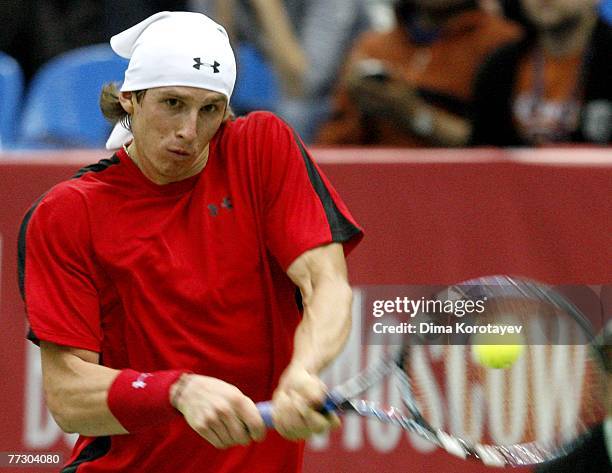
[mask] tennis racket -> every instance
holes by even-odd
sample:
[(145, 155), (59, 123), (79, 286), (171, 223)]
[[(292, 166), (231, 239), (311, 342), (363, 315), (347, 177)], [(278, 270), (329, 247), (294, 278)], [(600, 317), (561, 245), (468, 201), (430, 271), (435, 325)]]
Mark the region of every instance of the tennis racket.
[[(479, 461), (490, 466), (527, 466), (552, 460), (567, 453), (588, 436), (590, 429), (605, 419), (605, 350), (595, 342), (593, 324), (568, 300), (550, 287), (531, 281), (505, 276), (491, 276), (468, 281), (451, 286), (433, 296), (431, 300), (444, 301), (452, 307), (478, 307), (485, 308), (473, 317), (457, 316), (452, 311), (435, 309), (417, 314), (441, 332), (459, 321), (476, 333), (484, 326), (524, 326), (521, 354), (511, 367), (504, 369), (489, 368), (475, 361), (473, 346), (483, 342), (479, 335), (463, 335), (461, 341), (448, 335), (444, 343), (432, 345), (417, 335), (407, 335), (381, 360), (329, 392), (321, 411), (356, 414), (396, 426), (419, 435), (455, 456)], [(370, 387), (386, 384), (392, 377), (402, 400), (390, 408), (368, 400), (365, 395)], [(475, 387), (458, 401), (450, 402), (446, 413), (436, 412), (427, 398), (432, 389), (438, 389), (449, 399), (462, 383)], [(420, 361), (429, 353), (434, 353), (438, 371), (447, 379), (444, 387), (435, 377), (423, 375)], [(500, 433), (491, 428), (453, 429), (453, 425), (466, 425), (452, 421), (463, 416), (480, 419), (479, 425), (501, 425), (510, 431)], [(256, 404), (266, 425), (273, 428), (271, 401)], [(555, 400), (559, 394), (553, 385), (566, 391), (561, 402)], [(446, 415), (447, 423), (439, 420)], [(493, 422), (486, 421), (501, 415)]]

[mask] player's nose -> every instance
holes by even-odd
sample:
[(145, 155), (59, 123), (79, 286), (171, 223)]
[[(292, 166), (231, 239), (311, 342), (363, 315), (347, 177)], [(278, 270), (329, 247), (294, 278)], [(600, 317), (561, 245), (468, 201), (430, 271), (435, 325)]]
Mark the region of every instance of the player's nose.
[(197, 128), (198, 116), (197, 112), (192, 112), (187, 114), (183, 117), (177, 130), (177, 136), (186, 141), (193, 141), (197, 136)]

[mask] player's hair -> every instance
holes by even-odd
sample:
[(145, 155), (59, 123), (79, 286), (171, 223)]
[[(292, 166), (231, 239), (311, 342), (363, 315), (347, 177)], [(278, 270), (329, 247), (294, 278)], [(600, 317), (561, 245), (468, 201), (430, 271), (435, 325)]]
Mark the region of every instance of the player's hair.
[[(116, 83), (108, 83), (103, 86), (100, 97), (100, 108), (105, 118), (110, 121), (113, 125), (119, 122), (121, 122), (126, 129), (131, 129), (131, 121), (130, 116), (123, 108), (119, 100), (119, 90)], [(138, 103), (140, 103), (146, 91), (147, 90), (140, 90), (134, 92)]]
[[(100, 97), (100, 108), (105, 118), (110, 121), (113, 125), (119, 122), (123, 124), (126, 129), (131, 130), (131, 117), (123, 108), (119, 100), (119, 90), (116, 83), (108, 83), (103, 86)], [(226, 121), (234, 118), (235, 116), (230, 106), (228, 105), (223, 121)], [(137, 102), (140, 103), (146, 92), (146, 89), (132, 92), (135, 94)]]

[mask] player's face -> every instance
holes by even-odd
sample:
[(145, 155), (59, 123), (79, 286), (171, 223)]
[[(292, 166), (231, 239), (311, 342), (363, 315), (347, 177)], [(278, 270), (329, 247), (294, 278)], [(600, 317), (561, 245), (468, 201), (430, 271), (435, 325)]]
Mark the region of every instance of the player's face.
[(594, 8), (598, 0), (521, 0), (526, 14), (531, 20), (535, 24), (544, 28), (552, 28), (574, 18), (580, 17), (586, 12)]
[(177, 181), (192, 176), (204, 167), (208, 156), (208, 145), (222, 123), (227, 105), (226, 97), (220, 93), (198, 88), (197, 87), (163, 87), (148, 89), (138, 103), (134, 94), (124, 93), (121, 99), (122, 105), (131, 116), (132, 132), (134, 136), (134, 144), (137, 160), (147, 177), (160, 184)]

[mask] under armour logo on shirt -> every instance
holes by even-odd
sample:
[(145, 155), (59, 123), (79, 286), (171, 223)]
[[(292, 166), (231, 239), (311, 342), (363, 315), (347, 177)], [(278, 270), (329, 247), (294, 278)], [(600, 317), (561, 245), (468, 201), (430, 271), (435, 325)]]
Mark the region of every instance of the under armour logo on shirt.
[(219, 214), (220, 208), (230, 211), (233, 209), (233, 204), (230, 197), (226, 196), (222, 200), (220, 204), (209, 204), (207, 205), (209, 212), (211, 216), (215, 217)]
[(212, 68), (213, 69), (213, 73), (220, 73), (219, 69), (220, 63), (219, 63), (215, 60), (213, 64), (202, 62), (200, 57), (196, 57), (198, 58), (193, 58), (194, 62), (193, 68), (200, 70), (201, 66), (207, 66)]
[(233, 207), (233, 205), (231, 199), (228, 197), (224, 197), (221, 203), (221, 207), (227, 209), (227, 210), (231, 210)]

